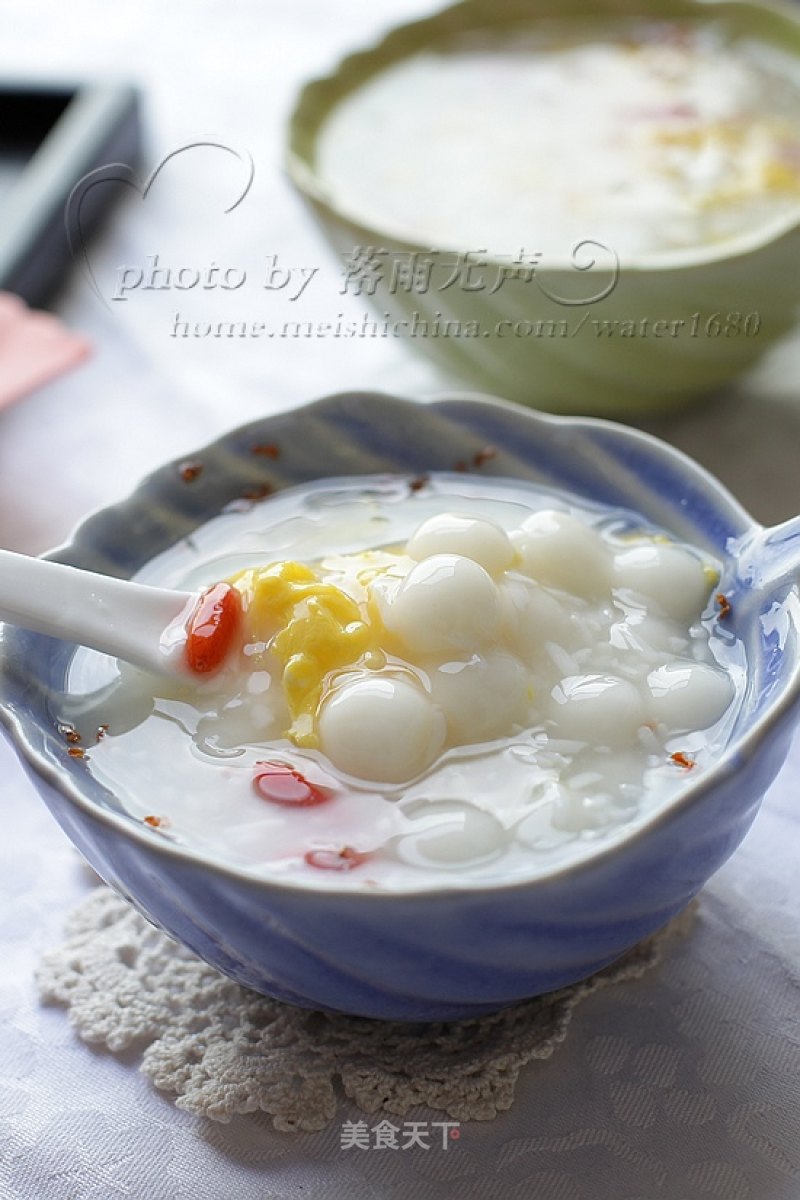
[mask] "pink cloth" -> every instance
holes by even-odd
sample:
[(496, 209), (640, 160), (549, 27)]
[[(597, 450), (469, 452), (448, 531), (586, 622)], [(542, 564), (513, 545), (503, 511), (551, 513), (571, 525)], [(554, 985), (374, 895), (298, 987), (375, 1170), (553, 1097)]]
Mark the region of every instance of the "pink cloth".
[(9, 293), (0, 293), (0, 409), (32, 391), (56, 376), (71, 369), (86, 358), (90, 352), (90, 343), (84, 338), (72, 333), (53, 315), (30, 310), (21, 299)]

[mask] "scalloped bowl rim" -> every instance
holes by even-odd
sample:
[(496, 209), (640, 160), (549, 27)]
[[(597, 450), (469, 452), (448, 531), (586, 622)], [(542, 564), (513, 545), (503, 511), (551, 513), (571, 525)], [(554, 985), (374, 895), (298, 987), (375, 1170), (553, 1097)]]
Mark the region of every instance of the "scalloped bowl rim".
[[(385, 891), (313, 887), (296, 880), (271, 878), (217, 859), (201, 849), (156, 838), (127, 813), (104, 808), (82, 792), (73, 779), (45, 758), (27, 739), (24, 724), (0, 701), (0, 726), (5, 728), (18, 754), (33, 771), (89, 817), (141, 845), (147, 852), (201, 867), (227, 878), (267, 892), (338, 895), (367, 904), (422, 898), (448, 898), (535, 888), (606, 863), (635, 843), (654, 834), (682, 808), (702, 801), (707, 792), (722, 785), (739, 771), (742, 760), (755, 754), (763, 738), (800, 700), (800, 658), (778, 698), (733, 742), (726, 745), (719, 759), (695, 779), (688, 779), (669, 801), (626, 834), (624, 825), (613, 841), (574, 861), (528, 878), (481, 880), (463, 884), (430, 884)], [(387, 398), (407, 404), (448, 408), (450, 403), (473, 403), (477, 406), (501, 408), (530, 423), (586, 430), (610, 428), (633, 444), (645, 444), (683, 468), (710, 489), (754, 539), (765, 531), (721, 482), (689, 456), (652, 435), (607, 419), (541, 413), (485, 394), (468, 391), (447, 391), (422, 401), (366, 390), (331, 394), (276, 415), (287, 417), (334, 408), (343, 400)], [(146, 493), (150, 481), (174, 467), (179, 460), (171, 460), (146, 475), (121, 501), (92, 510), (76, 525), (68, 539), (42, 557), (50, 558), (69, 553), (92, 520), (113, 508), (124, 508)], [(263, 426), (268, 417), (233, 428), (187, 457), (200, 459), (212, 449), (225, 446), (231, 438), (252, 426)], [(16, 628), (0, 622), (0, 674), (7, 629)]]
[[(297, 95), (289, 119), (284, 161), (288, 177), (299, 190), (338, 219), (369, 238), (393, 238), (399, 248), (418, 250), (425, 248), (425, 243), (412, 237), (408, 230), (393, 229), (391, 224), (377, 228), (336, 200), (309, 160), (297, 147), (297, 131), (304, 123), (307, 113), (314, 114), (318, 108), (315, 94), (338, 81), (345, 81), (354, 67), (372, 59), (382, 62), (382, 53), (398, 32), (435, 26), (444, 15), (463, 7), (462, 0), (434, 13), (392, 26), (368, 46), (344, 55), (330, 72), (305, 81)], [(760, 225), (755, 229), (724, 240), (721, 245), (692, 247), (638, 254), (621, 260), (613, 249), (617, 270), (640, 272), (683, 269), (730, 261), (752, 254), (800, 230), (800, 204), (798, 200), (795, 212)], [(800, 10), (780, 0), (765, 0), (756, 4), (750, 0), (691, 0), (701, 11), (716, 5), (769, 12), (794, 24), (800, 34)], [(574, 270), (574, 262), (552, 258), (545, 266), (549, 272)], [(315, 133), (315, 142), (324, 123), (344, 97), (340, 96), (328, 105)], [(437, 252), (464, 253), (466, 247), (455, 245), (436, 246)], [(584, 244), (605, 245), (592, 237), (574, 244), (573, 257)], [(480, 251), (487, 266), (504, 265), (491, 254)], [(389, 59), (386, 65), (392, 66), (411, 55), (402, 55)], [(357, 83), (344, 94), (351, 95), (361, 85)]]

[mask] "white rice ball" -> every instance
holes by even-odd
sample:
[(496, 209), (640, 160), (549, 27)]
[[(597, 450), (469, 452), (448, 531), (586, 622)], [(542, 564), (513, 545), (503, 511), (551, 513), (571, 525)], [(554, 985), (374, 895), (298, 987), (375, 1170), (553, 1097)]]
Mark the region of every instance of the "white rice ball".
[(685, 623), (691, 623), (699, 618), (708, 601), (712, 587), (702, 561), (690, 552), (678, 546), (666, 543), (649, 543), (630, 547), (614, 557), (614, 587), (629, 589), (648, 601), (654, 602), (661, 614)]
[(612, 675), (588, 674), (565, 677), (550, 693), (549, 714), (556, 724), (558, 737), (583, 741), (593, 745), (619, 747), (631, 744), (636, 738), (637, 730), (647, 719), (642, 699), (637, 689), (632, 683)]
[(385, 627), (399, 639), (412, 655), (435, 655), (457, 651), (474, 651), (497, 640), (501, 616), (500, 596), (497, 587), (487, 572), (471, 559), (452, 554), (437, 554), (416, 564), (380, 610)]
[(441, 709), (447, 721), (449, 742), (462, 744), (482, 741), (502, 736), (510, 732), (514, 725), (524, 723), (530, 705), (529, 686), (527, 674), (518, 660), (509, 653), (497, 651), (482, 655), (476, 654), (465, 660), (450, 661), (424, 668), (430, 681), (432, 699)]
[(646, 679), (649, 695), (648, 708), (653, 719), (673, 732), (686, 732), (708, 728), (720, 718), (733, 700), (734, 688), (731, 679), (721, 670), (707, 664), (689, 661), (666, 664), (652, 671)]
[(411, 779), (429, 767), (443, 748), (446, 734), (446, 719), (420, 686), (403, 678), (372, 673), (337, 687), (323, 703), (318, 720), (318, 727), (322, 751), (339, 770), (358, 778), (380, 782), (399, 783)]
[(408, 541), (406, 551), (411, 558), (420, 561), (437, 554), (458, 554), (477, 563), (492, 576), (498, 576), (511, 565), (515, 557), (515, 552), (508, 536), (502, 528), (490, 521), (451, 513), (444, 513), (432, 517), (422, 523)]
[(568, 513), (551, 510), (542, 510), (525, 519), (520, 530), (512, 534), (512, 541), (520, 557), (522, 572), (541, 584), (562, 590), (582, 598), (596, 598), (607, 593), (611, 585), (612, 557), (600, 535), (584, 522)]

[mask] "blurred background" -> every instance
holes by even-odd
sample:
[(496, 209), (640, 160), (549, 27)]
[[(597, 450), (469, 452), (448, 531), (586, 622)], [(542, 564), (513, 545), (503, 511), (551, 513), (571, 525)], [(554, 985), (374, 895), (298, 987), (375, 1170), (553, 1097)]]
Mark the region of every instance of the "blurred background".
[[(82, 363), (0, 413), (0, 544), (35, 554), (60, 541), (87, 511), (127, 492), (141, 475), (165, 459), (187, 453), (231, 425), (335, 391), (366, 387), (425, 397), (455, 384), (402, 338), (233, 340), (172, 337), (176, 321), (257, 321), (362, 319), (368, 307), (363, 297), (342, 293), (342, 268), (287, 179), (282, 166), (286, 122), (302, 82), (332, 69), (345, 52), (369, 44), (390, 25), (437, 10), (425, 0), (335, 0), (142, 0), (122, 7), (95, 0), (0, 0), (0, 75), (5, 86), (24, 80), (57, 86), (92, 83), (134, 84), (141, 94), (142, 179), (172, 154), (143, 197), (127, 188), (89, 246), (89, 266), (77, 264), (50, 304), (69, 329), (89, 341), (92, 353)], [(647, 427), (693, 453), (731, 486), (760, 519), (771, 522), (800, 511), (800, 337), (793, 335), (732, 389), (676, 416), (650, 421)], [(127, 269), (149, 261), (163, 270), (229, 268), (247, 271), (249, 284), (239, 289), (132, 289), (125, 301), (109, 302)], [(295, 301), (296, 285), (267, 289), (260, 285), (270, 266), (304, 272), (310, 281)], [(0, 133), (8, 137), (16, 119), (13, 103), (0, 112)], [(247, 184), (250, 157), (254, 168), (252, 186), (242, 202), (226, 213)]]
[[(134, 85), (140, 93), (143, 180), (171, 155), (143, 198), (125, 189), (90, 244), (88, 264), (74, 265), (50, 302), (72, 367), (0, 410), (0, 546), (37, 554), (59, 543), (89, 511), (125, 495), (143, 475), (168, 459), (184, 457), (230, 426), (336, 391), (367, 387), (427, 398), (455, 383), (404, 339), (202, 341), (170, 337), (176, 314), (188, 321), (361, 320), (365, 298), (341, 292), (341, 265), (282, 170), (286, 122), (303, 81), (331, 70), (349, 50), (371, 44), (387, 27), (437, 10), (436, 0), (195, 0), (0, 0), (0, 85)], [(673, 968), (633, 989), (624, 1007), (611, 991), (588, 1007), (548, 1076), (556, 1103), (543, 1105), (539, 1071), (520, 1083), (519, 1101), (502, 1125), (482, 1123), (471, 1130), (464, 1171), (502, 1168), (494, 1195), (575, 1197), (563, 1151), (576, 1135), (575, 1169), (585, 1173), (587, 1194), (690, 1196), (680, 1183), (694, 1171), (695, 1195), (764, 1200), (797, 1194), (796, 1045), (796, 993), (787, 963), (797, 926), (790, 882), (796, 778), (787, 776), (743, 849), (704, 902), (703, 919)], [(339, 1153), (338, 1132), (292, 1145), (257, 1117), (197, 1134), (192, 1118), (151, 1093), (147, 1079), (76, 1042), (61, 1012), (40, 1013), (27, 985), (37, 953), (58, 941), (64, 909), (85, 891), (71, 852), (42, 807), (20, 786), (7, 750), (9, 833), (0, 878), (6, 887), (2, 929), (5, 975), (2, 999), (4, 1068), (25, 1078), (3, 1083), (3, 1130), (20, 1129), (11, 1167), (38, 1172), (30, 1197), (77, 1195), (109, 1200), (113, 1181), (141, 1196), (142, 1174), (175, 1182), (175, 1195), (207, 1196), (218, 1178), (252, 1180), (275, 1195), (304, 1194), (378, 1195)], [(647, 427), (707, 464), (766, 523), (800, 512), (800, 334), (793, 334), (732, 388)], [(317, 271), (296, 302), (287, 289), (132, 290), (124, 302), (111, 300), (125, 270), (157, 257), (161, 269), (228, 267), (264, 273), (275, 255), (278, 267)], [(466, 1195), (464, 1178), (427, 1160), (420, 1168), (416, 1195), (437, 1187)], [(699, 1094), (671, 1092), (671, 1062), (681, 1054), (703, 1087)], [(593, 1128), (611, 1110), (628, 1127), (625, 1138), (604, 1139)], [(0, 144), (13, 143), (20, 112), (0, 104)], [(0, 176), (0, 239), (15, 172)], [(665, 1105), (677, 1095), (677, 1109), (694, 1113), (689, 1125), (672, 1120)], [(248, 154), (254, 166), (252, 186), (240, 204), (226, 213), (248, 182)], [(374, 1157), (374, 1179), (399, 1165)], [(397, 1174), (393, 1194), (415, 1194)], [(675, 1168), (668, 1179), (654, 1173), (668, 1159)], [(540, 1151), (539, 1125), (555, 1139)], [(173, 152), (196, 142), (219, 143), (184, 152)], [(96, 1170), (95, 1147), (111, 1165)]]

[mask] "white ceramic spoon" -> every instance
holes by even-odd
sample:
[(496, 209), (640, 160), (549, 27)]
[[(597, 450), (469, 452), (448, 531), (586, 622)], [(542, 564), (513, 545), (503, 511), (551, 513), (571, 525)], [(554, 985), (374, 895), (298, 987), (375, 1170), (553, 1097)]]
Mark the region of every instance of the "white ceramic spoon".
[(69, 566), (0, 549), (0, 620), (40, 633), (82, 645), (124, 660), (148, 671), (173, 676), (190, 674), (184, 653), (186, 641), (186, 623), (199, 603), (199, 594), (154, 587), (102, 575)]

